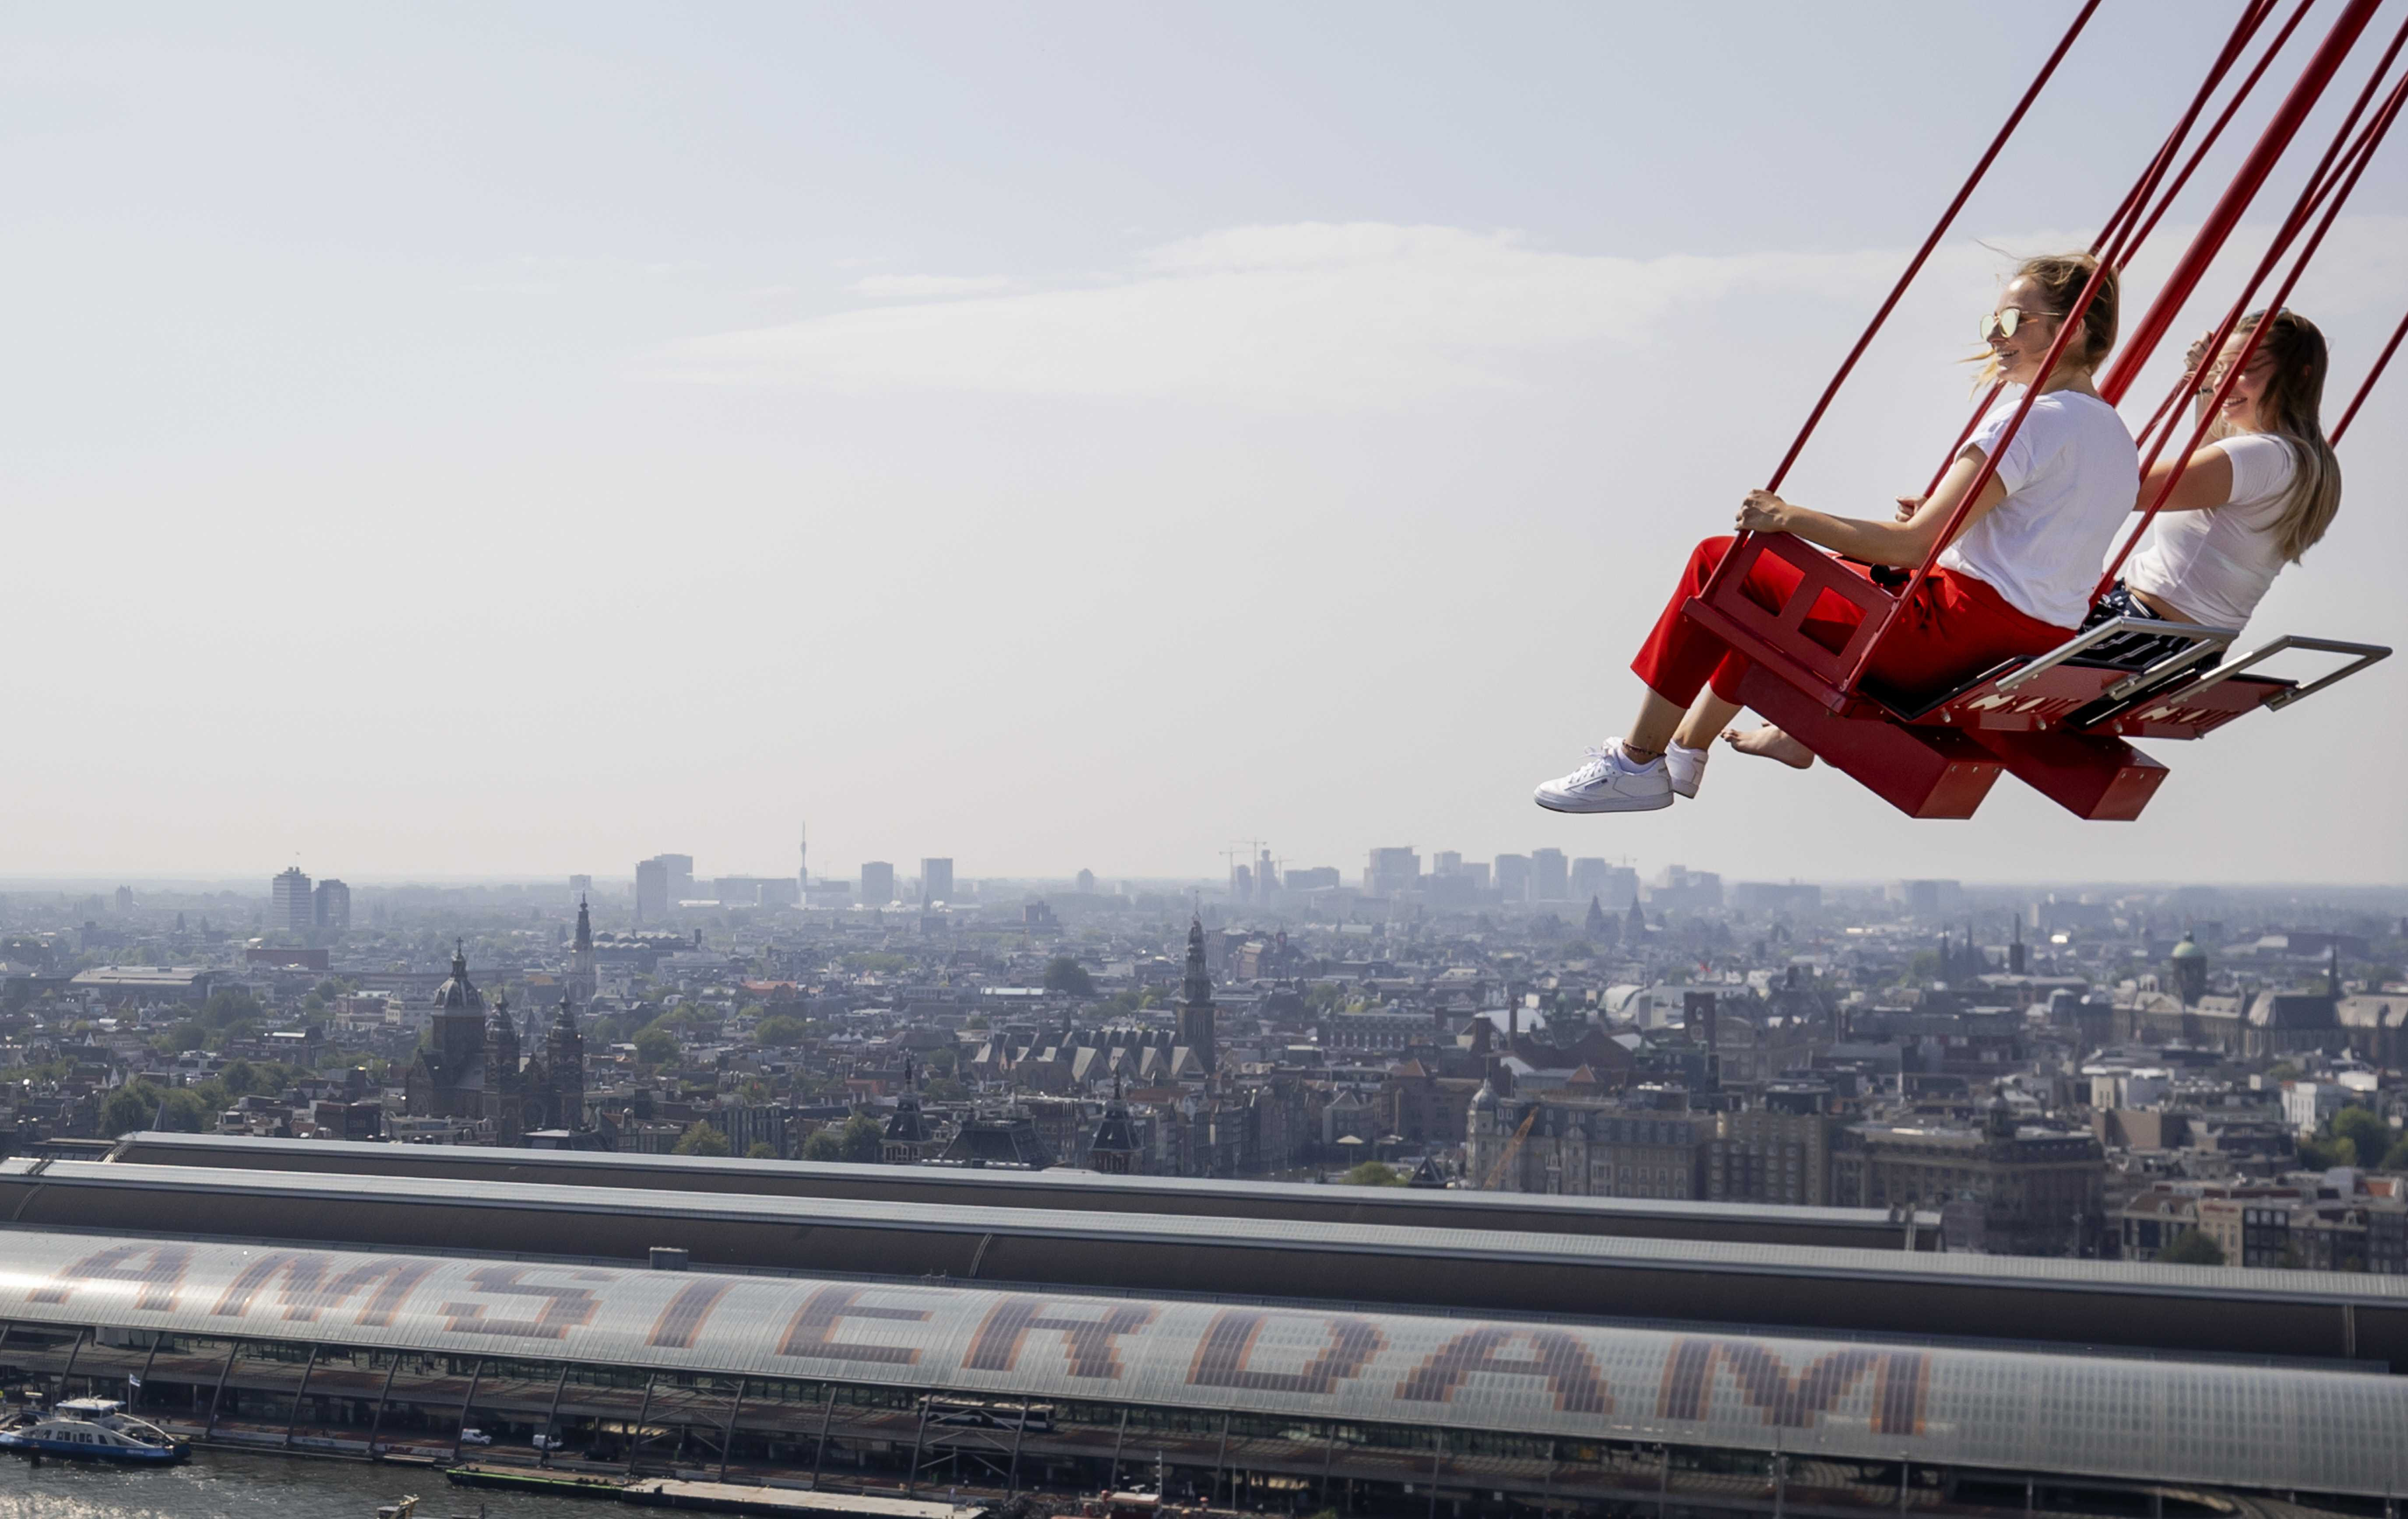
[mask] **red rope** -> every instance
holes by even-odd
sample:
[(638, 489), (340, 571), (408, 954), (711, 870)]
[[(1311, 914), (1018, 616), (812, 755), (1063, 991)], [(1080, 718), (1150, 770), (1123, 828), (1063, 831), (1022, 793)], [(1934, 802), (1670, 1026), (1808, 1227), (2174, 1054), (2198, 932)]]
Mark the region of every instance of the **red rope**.
[[(2104, 250), (2132, 225), (2206, 103), (2272, 11), (2277, 0), (2249, 0), (2193, 98), (2117, 207), (2089, 249), (2094, 255), (2108, 257)], [(2303, 0), (2302, 9), (2314, 0)]]
[[(2274, 0), (2254, 0), (2243, 12), (2195, 96), (2100, 234), (2098, 265), (2060, 322), (2059, 332), (2038, 369), (2041, 377), (2051, 375), (2073, 336), (2083, 330), (2083, 319), (2110, 271), (2125, 262), (2139, 244), (2134, 234), (2142, 208), (2146, 208), (2201, 111), (2274, 6)], [(2036, 383), (2028, 388), (1962, 496), (1897, 597), (1881, 615), (1880, 622), (1842, 683), (1842, 690), (1852, 694), (1904, 609), (1927, 580), (2000, 466), (2003, 456), (2042, 392)], [(2328, 80), (2380, 0), (2353, 0), (2335, 34), (2348, 32), (2323, 76)], [(1934, 490), (1964, 446), (1961, 439), (1934, 478)], [(2317, 59), (2334, 50), (2334, 38), (2329, 37)], [(2285, 144), (2299, 123), (2293, 119), (2282, 136)], [(2261, 180), (2271, 162), (2258, 175)], [(2346, 24), (2358, 14), (2356, 26)]]
[(2098, 387), (2110, 405), (2119, 404), (2259, 189), (2377, 9), (2380, 0), (2347, 0), (2342, 14), (2277, 109), (2249, 153)]
[(2086, 1), (1908, 265), (1811, 410), (1800, 430), (1764, 487), (1775, 493), (1854, 367), (2042, 91), (2098, 7), (2100, 0)]
[(2329, 436), (2329, 441), (2338, 444), (2377, 380), (2408, 333), (2408, 314), (2403, 314), (2402, 319), (2378, 354), (2372, 365)]
[[(2265, 278), (2320, 206), (2324, 212), (2269, 303), (2269, 310), (2280, 309), (2310, 263), (2408, 96), (2408, 75), (2395, 84), (2375, 116), (2351, 139), (2358, 119), (2408, 38), (2408, 24), (2403, 24), (2382, 56), (2269, 250), (2209, 341), (2208, 354), (2219, 354)], [(2267, 329), (2262, 322), (2248, 333), (2199, 416), (2188, 441), (2136, 525), (2104, 572), (2093, 598), (2111, 588), (2124, 563), (2181, 480), (2229, 393), (2253, 356)], [(2142, 465), (2143, 479), (2153, 468), (2166, 439), (2161, 439)]]
[(2207, 152), (2212, 149), (2241, 106), (2245, 102), (2316, 0), (2300, 0), (2204, 136), (2134, 236), (2133, 246), (2144, 244), (2170, 206), (2181, 193)]

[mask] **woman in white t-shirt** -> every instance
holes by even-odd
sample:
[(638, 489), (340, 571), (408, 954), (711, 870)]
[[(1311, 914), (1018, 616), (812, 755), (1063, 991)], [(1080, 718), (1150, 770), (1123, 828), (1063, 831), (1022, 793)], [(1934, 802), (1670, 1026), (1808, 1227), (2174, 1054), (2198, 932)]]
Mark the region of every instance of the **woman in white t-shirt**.
[[(2240, 630), (2285, 565), (2298, 561), (2327, 531), (2339, 508), (2342, 474), (2318, 416), (2327, 364), (2327, 343), (2315, 324), (2286, 308), (2245, 317), (2212, 365), (2197, 349), (2190, 358), (2202, 409), (2250, 332), (2264, 324), (2257, 349), (2230, 389), (2203, 446), (2193, 453), (2143, 544), (2096, 616), (2139, 616)], [(2170, 459), (2154, 466), (2139, 498), (2143, 508), (2158, 494), (2174, 468)]]
[[(1886, 522), (1835, 517), (1791, 504), (1766, 491), (1750, 492), (1737, 517), (1742, 531), (1793, 534), (1863, 566), (1912, 566), (1925, 561), (1994, 451), (1999, 464), (1929, 575), (1880, 644), (1865, 675), (1871, 685), (1908, 699), (1934, 695), (2005, 658), (2039, 654), (2067, 640), (2083, 621), (2106, 548), (2131, 511), (2140, 470), (2130, 434), (2091, 382), (2116, 337), (2117, 282), (2109, 270), (2052, 370), (2042, 366), (2098, 261), (2076, 254), (2028, 260), (2016, 272), (1982, 324), (1994, 376), (2012, 387), (1960, 451), (1936, 493)], [(1710, 741), (1736, 716), (1747, 661), (1712, 632), (1683, 615), (1735, 540), (1725, 536), (1700, 543), (1632, 668), (1648, 689), (1627, 734), (1592, 750), (1585, 765), (1534, 790), (1539, 806), (1565, 812), (1630, 812), (1670, 806), (1674, 795), (1695, 795)], [(1840, 648), (1863, 617), (1860, 608), (1828, 595), (1800, 625), (1827, 648)], [(1745, 593), (1766, 607), (1780, 607), (1801, 579), (1786, 561), (1765, 554), (1747, 572)], [(1742, 739), (1741, 748), (1805, 765), (1813, 756), (1794, 739), (1770, 728)], [(2015, 436), (2000, 451), (1999, 440), (2027, 389), (2039, 392)]]

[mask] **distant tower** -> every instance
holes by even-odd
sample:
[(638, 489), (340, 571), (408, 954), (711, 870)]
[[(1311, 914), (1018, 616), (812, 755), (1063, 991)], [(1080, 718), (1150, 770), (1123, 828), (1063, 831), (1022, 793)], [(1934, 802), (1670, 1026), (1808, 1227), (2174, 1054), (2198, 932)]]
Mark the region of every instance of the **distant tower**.
[(808, 906), (809, 879), (808, 868), (808, 835), (807, 824), (798, 824), (798, 903)]
[(1584, 925), (1585, 931), (1592, 940), (1601, 939), (1610, 932), (1612, 924), (1601, 906), (1601, 899), (1593, 895)]
[(1209, 1077), (1217, 1070), (1216, 1027), (1211, 982), (1207, 968), (1204, 934), (1198, 915), (1191, 924), (1182, 999), (1177, 1012), (1178, 1042), (1193, 1050), (1201, 1070)]
[(565, 984), (565, 995), (580, 1005), (589, 1004), (597, 993), (598, 982), (589, 908), (584, 897), (580, 896), (574, 932), (571, 965)]
[(537, 1096), (544, 1103), (551, 1126), (574, 1130), (584, 1130), (584, 1081), (582, 1039), (576, 1023), (575, 1007), (565, 993), (545, 1039), (543, 1062), (547, 1090)]
[(2186, 932), (2172, 952), (2171, 960), (2172, 980), (2176, 996), (2185, 1008), (2194, 1006), (2205, 996), (2208, 966), (2207, 952), (2197, 943), (2194, 933)]
[(521, 1067), (519, 1033), (511, 1023), (507, 996), (497, 996), (493, 1005), (491, 1019), (485, 1032), (483, 1116), (494, 1122), (497, 1143), (513, 1146), (524, 1136), (524, 1113), (522, 1100), (523, 1078)]
[(1626, 939), (1628, 943), (1635, 945), (1642, 943), (1646, 933), (1646, 922), (1638, 896), (1634, 891), (1627, 918)]

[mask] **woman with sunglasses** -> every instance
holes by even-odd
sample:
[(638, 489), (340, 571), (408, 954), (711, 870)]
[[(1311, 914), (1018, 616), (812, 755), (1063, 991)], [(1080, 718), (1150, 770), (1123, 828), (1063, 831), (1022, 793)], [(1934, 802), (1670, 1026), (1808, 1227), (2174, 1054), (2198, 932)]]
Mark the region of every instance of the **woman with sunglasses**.
[[(1736, 525), (1746, 532), (1789, 533), (1864, 565), (1909, 567), (1923, 562), (1997, 444), (2026, 389), (2040, 393), (1935, 568), (1880, 645), (1866, 676), (1872, 684), (1911, 697), (1935, 692), (2007, 657), (2035, 655), (2064, 642), (2083, 622), (2105, 549), (2135, 503), (2138, 454), (2128, 430), (2091, 382), (2116, 337), (2116, 279), (2109, 270), (2053, 370), (2041, 367), (2097, 261), (2080, 254), (2030, 259), (2018, 268), (1982, 327), (1991, 354), (1988, 375), (2010, 382), (1928, 500), (1901, 500), (1900, 521), (1833, 517), (1755, 490), (1739, 509)], [(1727, 536), (1701, 541), (1632, 668), (1648, 689), (1627, 733), (1591, 751), (1581, 767), (1535, 788), (1538, 805), (1565, 813), (1657, 810), (1697, 793), (1710, 743), (1736, 715), (1745, 661), (1716, 636), (1681, 615), (1735, 541)], [(1796, 569), (1768, 554), (1748, 571), (1745, 591), (1765, 607), (1778, 607), (1799, 582)], [(1829, 597), (1802, 625), (1828, 647), (1838, 647), (1863, 617), (1860, 609)], [(1764, 730), (1741, 747), (1796, 764), (1811, 763), (1812, 753), (1779, 730)]]
[[(2295, 563), (2324, 535), (2337, 512), (2341, 493), (2340, 466), (2319, 423), (2321, 394), (2327, 365), (2326, 341), (2314, 323), (2287, 309), (2244, 317), (2213, 364), (2205, 364), (2205, 337), (2188, 355), (2202, 413), (2251, 333), (2264, 327), (2247, 365), (2231, 385), (2202, 447), (2193, 453), (2122, 580), (2100, 603), (2093, 621), (2114, 616), (2140, 617), (2240, 629), (2286, 564)], [(2162, 491), (2174, 465), (2167, 459), (2154, 466), (2139, 496), (2143, 508)]]

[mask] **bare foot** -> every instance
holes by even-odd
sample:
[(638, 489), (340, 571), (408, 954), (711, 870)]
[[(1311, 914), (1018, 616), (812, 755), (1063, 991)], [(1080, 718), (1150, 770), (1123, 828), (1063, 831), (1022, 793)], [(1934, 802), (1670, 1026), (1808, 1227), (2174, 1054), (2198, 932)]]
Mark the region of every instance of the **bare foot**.
[(1742, 753), (1775, 759), (1795, 768), (1805, 769), (1814, 765), (1814, 755), (1802, 743), (1776, 726), (1767, 724), (1752, 732), (1742, 733), (1736, 729), (1727, 730), (1723, 736), (1725, 741)]

